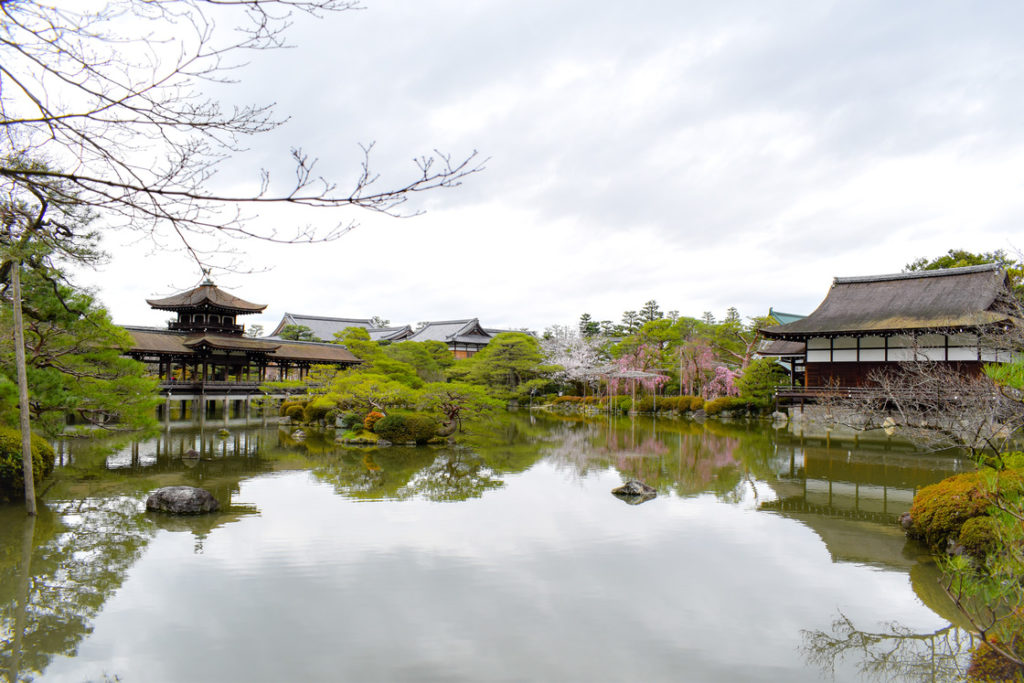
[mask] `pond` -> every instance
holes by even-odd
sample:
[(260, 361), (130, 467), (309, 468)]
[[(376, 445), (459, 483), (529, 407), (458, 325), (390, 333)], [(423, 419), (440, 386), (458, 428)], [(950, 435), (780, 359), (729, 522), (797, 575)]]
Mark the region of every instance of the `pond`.
[[(970, 466), (954, 455), (918, 453), (895, 442), (843, 442), (797, 435), (756, 424), (634, 418), (588, 420), (513, 413), (458, 446), (347, 448), (315, 435), (296, 442), (287, 428), (232, 425), (229, 435), (175, 428), (156, 439), (105, 450), (95, 443), (62, 446), (57, 477), (34, 524), (15, 506), (0, 507), (0, 669), (12, 680), (224, 681), (349, 680), (529, 681), (680, 680), (704, 681), (957, 680), (971, 642), (938, 584), (938, 571), (922, 548), (907, 542), (895, 521), (917, 489)], [(182, 519), (144, 512), (146, 492), (172, 483), (202, 486), (219, 498), (221, 513)], [(657, 498), (634, 506), (610, 494), (611, 488), (636, 477), (657, 488)], [(202, 452), (199, 460), (180, 457), (191, 447)]]

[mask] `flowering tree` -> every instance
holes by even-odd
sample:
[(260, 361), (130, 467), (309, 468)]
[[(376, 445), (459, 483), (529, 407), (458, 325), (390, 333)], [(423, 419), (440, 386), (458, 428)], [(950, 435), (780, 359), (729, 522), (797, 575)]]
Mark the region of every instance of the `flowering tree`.
[(685, 342), (677, 348), (677, 355), (679, 364), (680, 384), (680, 394), (697, 395), (714, 372), (715, 366), (715, 357), (711, 345), (702, 339), (695, 337)]
[(540, 343), (545, 363), (560, 367), (551, 376), (557, 381), (579, 382), (585, 384), (597, 376), (601, 357), (599, 338), (583, 335), (576, 329), (566, 326), (555, 325), (547, 329)]
[(714, 374), (709, 382), (705, 384), (702, 390), (702, 394), (705, 399), (711, 399), (726, 396), (739, 396), (739, 391), (735, 384), (735, 380), (742, 374), (732, 370), (725, 366), (719, 365), (714, 370)]

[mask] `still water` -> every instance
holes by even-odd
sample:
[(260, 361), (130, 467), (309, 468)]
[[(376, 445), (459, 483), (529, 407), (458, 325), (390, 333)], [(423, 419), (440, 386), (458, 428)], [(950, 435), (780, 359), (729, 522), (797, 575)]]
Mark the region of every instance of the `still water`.
[[(26, 523), (20, 507), (0, 507), (0, 669), (12, 680), (71, 681), (555, 681), (672, 680), (705, 681), (957, 680), (970, 642), (937, 583), (938, 572), (919, 547), (907, 543), (894, 521), (918, 488), (969, 467), (953, 455), (922, 454), (893, 443), (823, 441), (755, 425), (640, 419), (591, 421), (514, 414), (458, 447), (347, 448), (313, 435), (297, 443), (286, 428), (233, 426), (228, 437), (182, 429), (143, 443), (104, 449), (82, 442), (67, 446), (37, 522)], [(204, 486), (221, 501), (220, 514), (177, 519), (143, 512), (147, 491), (175, 483)], [(657, 487), (657, 499), (631, 506), (609, 494), (612, 488), (633, 477)], [(190, 447), (202, 452), (200, 461), (180, 457)]]

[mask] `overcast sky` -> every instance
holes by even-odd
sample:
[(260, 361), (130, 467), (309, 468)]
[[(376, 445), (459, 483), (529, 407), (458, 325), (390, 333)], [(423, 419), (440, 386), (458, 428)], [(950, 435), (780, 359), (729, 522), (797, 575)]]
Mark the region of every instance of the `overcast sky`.
[[(261, 166), (287, 174), (288, 149), (299, 145), (318, 158), (320, 173), (344, 180), (358, 175), (359, 143), (376, 141), (376, 167), (385, 183), (415, 174), (410, 158), (436, 148), (460, 157), (476, 149), (490, 162), (463, 186), (418, 197), (422, 217), (393, 219), (364, 212), (348, 213), (360, 226), (335, 242), (309, 247), (234, 242), (257, 273), (216, 275), (217, 284), (246, 299), (269, 305), (264, 315), (245, 319), (272, 328), (285, 311), (338, 317), (382, 316), (397, 324), (478, 316), (485, 326), (541, 329), (552, 324), (574, 324), (581, 313), (612, 320), (652, 299), (687, 316), (737, 307), (744, 316), (763, 315), (769, 307), (807, 314), (823, 299), (833, 277), (896, 272), (918, 256), (936, 257), (952, 247), (976, 251), (1024, 247), (1024, 128), (1020, 123), (1024, 93), (1024, 4), (1007, 2), (744, 1), (444, 0), (366, 0), (366, 10), (298, 21), (289, 35), (295, 49), (257, 55), (226, 95), (228, 102), (274, 102), (291, 120), (279, 130), (251, 141), (252, 151), (226, 167), (221, 179), (248, 183)], [(167, 316), (143, 301), (197, 285), (202, 276), (183, 253), (160, 253), (120, 232), (107, 239), (110, 264), (79, 279), (95, 287), (118, 323), (162, 325)], [(257, 220), (284, 226), (306, 221), (292, 210), (265, 211)]]

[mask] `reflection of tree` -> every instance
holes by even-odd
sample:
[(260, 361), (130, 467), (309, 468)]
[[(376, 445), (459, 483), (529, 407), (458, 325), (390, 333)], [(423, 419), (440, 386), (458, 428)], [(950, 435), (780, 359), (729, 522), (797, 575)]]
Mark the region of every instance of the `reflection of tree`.
[[(94, 498), (51, 504), (51, 509), (41, 516), (34, 529), (34, 545), (26, 557), (4, 557), (0, 563), (0, 608), (3, 641), (0, 645), (0, 670), (18, 669), (18, 675), (8, 677), (12, 680), (31, 679), (31, 672), (41, 673), (55, 655), (73, 655), (85, 635), (91, 631), (91, 622), (107, 600), (121, 585), (129, 568), (136, 562), (153, 533), (152, 525), (139, 511), (139, 501), (128, 496), (102, 499)], [(23, 532), (23, 524), (12, 524), (4, 510), (3, 547), (20, 547), (19, 543), (9, 543), (6, 536)]]
[(372, 500), (406, 498), (403, 492), (406, 485), (420, 470), (426, 468), (433, 460), (433, 450), (420, 447), (396, 447), (369, 450), (352, 448), (342, 450), (339, 456), (334, 456), (318, 461), (313, 470), (314, 476), (318, 479), (334, 486), (336, 492), (345, 497)]
[(745, 473), (735, 455), (743, 445), (743, 438), (735, 435), (715, 433), (703, 425), (687, 421), (644, 420), (630, 419), (627, 424), (610, 419), (602, 422), (567, 422), (557, 432), (558, 439), (547, 450), (548, 458), (571, 469), (581, 477), (596, 468), (614, 467), (627, 479), (639, 479), (665, 493), (671, 491), (684, 496), (710, 491), (720, 496), (733, 496)]
[(416, 475), (402, 491), (406, 496), (417, 495), (436, 502), (458, 501), (482, 496), (486, 491), (502, 487), (505, 483), (494, 476), (494, 472), (488, 467), (483, 459), (474, 453), (453, 450), (440, 453), (430, 466), (420, 471)]
[(843, 659), (855, 659), (858, 671), (862, 677), (879, 680), (922, 681), (963, 681), (971, 638), (967, 632), (950, 625), (933, 632), (918, 633), (896, 623), (889, 623), (882, 631), (872, 632), (858, 630), (849, 618), (841, 613), (833, 622), (831, 634), (820, 631), (802, 631), (803, 643), (800, 648), (808, 662), (835, 676), (835, 666)]
[(452, 501), (478, 497), (488, 490), (501, 487), (503, 483), (484, 459), (469, 450), (443, 450), (405, 447), (362, 451), (356, 450), (317, 465), (313, 471), (318, 479), (332, 484), (337, 492), (343, 496), (360, 499), (382, 499), (403, 500), (420, 497), (435, 501)]

